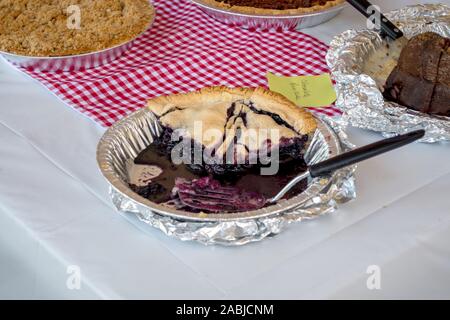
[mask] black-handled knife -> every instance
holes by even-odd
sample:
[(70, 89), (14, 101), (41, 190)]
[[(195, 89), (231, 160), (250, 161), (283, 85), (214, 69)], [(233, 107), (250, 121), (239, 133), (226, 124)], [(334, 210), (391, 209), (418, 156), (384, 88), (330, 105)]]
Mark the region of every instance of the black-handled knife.
[(337, 170), (360, 162), (374, 157), (392, 150), (399, 148), (422, 138), (425, 134), (425, 130), (418, 130), (409, 133), (386, 139), (380, 141), (342, 154), (309, 167), (310, 177), (317, 177), (329, 174)]
[(275, 196), (267, 201), (271, 203), (275, 203), (281, 199), (297, 184), (301, 181), (309, 177), (315, 178), (322, 176), (326, 176), (339, 169), (355, 164), (409, 144), (422, 138), (425, 134), (425, 130), (418, 130), (409, 133), (386, 139), (377, 142), (339, 155), (330, 159), (324, 161), (310, 166), (306, 172), (294, 178)]

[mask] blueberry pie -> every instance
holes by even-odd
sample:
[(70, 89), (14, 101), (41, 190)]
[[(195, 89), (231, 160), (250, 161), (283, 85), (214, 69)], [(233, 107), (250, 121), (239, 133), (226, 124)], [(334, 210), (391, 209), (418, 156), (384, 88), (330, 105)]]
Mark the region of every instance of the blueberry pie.
[(240, 13), (268, 15), (289, 15), (309, 13), (325, 10), (345, 2), (345, 0), (282, 0), (278, 1), (268, 0), (200, 0), (202, 3), (216, 7)]
[[(317, 126), (314, 117), (307, 111), (298, 107), (282, 96), (261, 88), (255, 89), (212, 87), (195, 92), (161, 97), (148, 101), (148, 107), (157, 117), (161, 126), (161, 135), (145, 150), (140, 153), (134, 161), (134, 166), (142, 166), (135, 172), (144, 172), (144, 179), (137, 178), (130, 182), (132, 190), (153, 201), (195, 212), (207, 212), (212, 213), (246, 211), (263, 207), (266, 199), (275, 195), (290, 179), (306, 169), (306, 165), (303, 158), (304, 152)], [(305, 184), (300, 184), (288, 197), (299, 193), (305, 188)]]

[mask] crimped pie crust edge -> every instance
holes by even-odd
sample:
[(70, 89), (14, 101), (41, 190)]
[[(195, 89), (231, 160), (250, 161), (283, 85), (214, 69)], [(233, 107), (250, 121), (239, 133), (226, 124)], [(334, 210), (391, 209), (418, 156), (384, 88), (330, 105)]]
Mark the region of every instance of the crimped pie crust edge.
[(299, 107), (279, 93), (273, 92), (263, 88), (232, 88), (221, 86), (216, 87), (207, 87), (197, 91), (166, 96), (162, 96), (148, 100), (147, 107), (159, 117), (175, 106), (184, 107), (189, 107), (189, 105), (206, 104), (210, 101), (214, 101), (233, 102), (240, 99), (247, 99), (257, 104), (256, 107), (263, 108), (263, 110), (275, 113), (282, 117), (285, 121), (289, 123), (301, 134), (306, 135), (314, 133), (317, 127), (316, 121), (311, 113), (303, 108)]

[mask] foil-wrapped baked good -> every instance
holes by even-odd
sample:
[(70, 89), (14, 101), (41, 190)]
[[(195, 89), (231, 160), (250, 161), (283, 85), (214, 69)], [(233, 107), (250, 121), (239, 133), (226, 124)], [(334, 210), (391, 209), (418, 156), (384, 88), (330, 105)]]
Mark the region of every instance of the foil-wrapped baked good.
[[(329, 177), (312, 179), (304, 192), (288, 200), (283, 200), (276, 204), (259, 210), (246, 212), (219, 214), (208, 214), (185, 212), (154, 203), (133, 192), (128, 185), (128, 175), (127, 168), (129, 161), (133, 159), (160, 135), (161, 126), (154, 115), (149, 109), (142, 109), (121, 120), (110, 128), (99, 142), (97, 158), (100, 169), (110, 185), (110, 193), (113, 203), (120, 212), (135, 214), (142, 222), (159, 229), (168, 235), (184, 241), (193, 240), (204, 244), (241, 245), (259, 240), (278, 234), (290, 223), (316, 217), (334, 211), (340, 203), (344, 203), (356, 197), (353, 174), (355, 166), (339, 170)], [(330, 120), (318, 120), (318, 128), (305, 154), (305, 159), (308, 164), (314, 164), (332, 157), (353, 147), (340, 127)]]
[[(426, 136), (420, 141), (430, 143), (450, 141), (450, 117), (434, 116), (408, 109), (396, 103), (385, 100), (381, 90), (380, 77), (387, 77), (390, 73), (376, 72), (369, 65), (375, 54), (386, 49), (386, 42), (376, 31), (365, 29), (367, 30), (349, 30), (334, 38), (327, 56), (327, 61), (336, 84), (338, 95), (336, 104), (343, 112), (343, 116), (339, 123), (380, 132), (387, 137), (422, 128), (426, 130)], [(434, 32), (446, 37), (450, 37), (450, 7), (443, 4), (425, 4), (411, 6), (390, 12), (385, 15), (401, 28), (407, 38), (426, 32)], [(387, 68), (392, 67), (392, 57), (398, 56), (399, 52), (391, 52), (390, 58), (385, 56), (382, 62)], [(390, 50), (401, 50), (391, 43)]]

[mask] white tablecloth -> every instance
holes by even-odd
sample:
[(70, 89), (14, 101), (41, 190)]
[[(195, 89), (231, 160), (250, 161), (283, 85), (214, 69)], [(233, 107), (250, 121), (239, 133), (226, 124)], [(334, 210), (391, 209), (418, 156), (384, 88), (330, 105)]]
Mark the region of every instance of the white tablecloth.
[[(194, 243), (185, 243), (166, 237), (159, 231), (140, 224), (132, 217), (118, 214), (109, 201), (107, 184), (98, 171), (95, 159), (96, 145), (104, 130), (90, 120), (67, 107), (43, 88), (2, 61), (0, 65), (0, 298), (234, 298), (450, 298), (450, 149), (448, 144), (432, 145), (416, 144), (361, 164), (356, 174), (358, 198), (335, 213), (309, 222), (292, 225), (279, 236), (259, 243), (237, 248), (207, 247)], [(363, 27), (365, 20), (348, 7), (344, 13), (328, 23), (305, 31), (327, 42), (336, 34), (351, 27)], [(378, 134), (356, 129), (348, 129), (351, 140), (359, 146), (382, 138)], [(69, 290), (66, 284), (68, 277), (67, 266), (79, 266), (81, 273), (81, 290)], [(367, 289), (367, 268), (372, 265), (379, 266), (381, 289)], [(376, 1), (387, 11), (416, 1)]]

